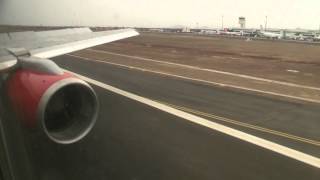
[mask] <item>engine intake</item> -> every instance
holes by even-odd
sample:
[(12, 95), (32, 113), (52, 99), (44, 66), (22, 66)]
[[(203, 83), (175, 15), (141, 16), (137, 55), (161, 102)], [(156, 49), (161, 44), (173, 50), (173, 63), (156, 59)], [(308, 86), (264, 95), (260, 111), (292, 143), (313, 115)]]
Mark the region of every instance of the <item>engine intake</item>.
[(90, 85), (68, 73), (63, 73), (58, 75), (54, 74), (46, 74), (26, 69), (20, 69), (11, 75), (7, 82), (7, 91), (11, 103), (25, 125), (32, 128), (36, 127), (40, 127), (50, 139), (57, 143), (64, 144), (69, 144), (77, 141), (83, 138), (92, 128), (97, 118), (98, 110), (98, 102), (96, 94)]
[(81, 80), (73, 78), (68, 78), (59, 81), (51, 86), (45, 93), (42, 97), (39, 104), (38, 117), (41, 123), (43, 129), (50, 139), (58, 143), (68, 144), (79, 140), (85, 136), (91, 129), (95, 122), (97, 117), (97, 113), (98, 105), (96, 95), (93, 90), (88, 84)]

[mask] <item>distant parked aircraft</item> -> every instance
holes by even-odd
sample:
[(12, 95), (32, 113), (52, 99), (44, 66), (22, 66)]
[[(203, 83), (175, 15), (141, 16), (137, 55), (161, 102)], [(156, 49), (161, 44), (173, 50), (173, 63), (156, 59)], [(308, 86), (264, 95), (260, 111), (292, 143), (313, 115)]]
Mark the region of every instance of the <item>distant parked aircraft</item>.
[(286, 33), (285, 36), (286, 39), (296, 40), (300, 40), (301, 36), (300, 36), (295, 33)]
[(201, 33), (206, 34), (219, 34), (219, 30), (202, 30)]
[(260, 31), (259, 34), (261, 36), (274, 39), (280, 39), (284, 38), (284, 32), (282, 31), (279, 32), (281, 33), (272, 32), (264, 31)]
[(226, 35), (241, 36), (243, 36), (244, 32), (243, 34), (243, 31), (229, 31), (229, 29), (224, 29), (224, 30), (219, 32), (219, 34)]
[(316, 41), (320, 41), (320, 35), (319, 35), (313, 38), (315, 39), (312, 40)]

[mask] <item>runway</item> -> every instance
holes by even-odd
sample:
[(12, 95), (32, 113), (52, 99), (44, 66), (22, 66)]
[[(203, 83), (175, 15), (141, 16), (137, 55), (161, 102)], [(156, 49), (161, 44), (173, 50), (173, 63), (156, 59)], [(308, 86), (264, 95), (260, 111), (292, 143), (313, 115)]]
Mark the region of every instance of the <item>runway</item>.
[[(274, 130), (308, 139), (314, 140), (317, 145), (307, 146), (311, 144), (305, 143), (299, 145), (299, 141), (287, 142), (287, 138), (279, 141), (277, 136), (272, 138), (269, 134), (262, 134), (263, 137), (279, 142), (292, 145), (295, 148), (320, 157), (319, 146), (319, 141), (320, 133), (318, 129), (320, 125), (318, 121), (320, 114), (317, 112), (320, 106), (316, 104), (305, 104), (288, 102), (272, 98), (245, 93), (219, 87), (210, 86), (198, 83), (160, 76), (150, 73), (146, 73), (108, 65), (100, 63), (81, 61), (81, 59), (67, 56), (68, 60), (58, 60), (59, 65), (78, 73), (139, 95), (145, 97), (165, 103), (223, 117), (257, 126)], [(94, 69), (94, 72), (88, 71), (88, 69)]]
[[(112, 179), (266, 179), (317, 179), (320, 175), (318, 169), (298, 161), (226, 135), (191, 123), (154, 108), (115, 94), (94, 86), (100, 99), (101, 109), (98, 122), (93, 131), (89, 136), (79, 143), (68, 147), (60, 147), (48, 142), (53, 150), (51, 154), (61, 154), (62, 158), (44, 157), (40, 155), (35, 157), (37, 166), (45, 170), (56, 166), (51, 165), (43, 166), (43, 162), (52, 162), (64, 170), (60, 177), (70, 177), (78, 179), (86, 179), (100, 177)], [(270, 129), (308, 139), (315, 143), (319, 143), (318, 120), (320, 115), (318, 112), (319, 106), (314, 104), (299, 104), (241, 92), (206, 85), (152, 74), (104, 64), (83, 61), (66, 56), (55, 58), (55, 62), (64, 68), (144, 97), (185, 108), (199, 111), (253, 125)], [(226, 122), (219, 121), (211, 118), (211, 120), (311, 155), (319, 158), (319, 145), (292, 139), (252, 129)], [(48, 145), (39, 148), (45, 151)], [(85, 170), (81, 175), (76, 173)]]
[[(33, 132), (26, 135), (29, 144), (27, 150), (30, 155), (30, 161), (39, 179), (44, 179), (50, 177), (54, 179), (247, 179), (318, 179), (320, 175), (319, 169), (302, 162), (261, 147), (193, 123), (184, 119), (98, 87), (94, 86), (99, 98), (101, 109), (97, 123), (91, 133), (83, 140), (78, 143), (68, 146), (57, 145), (49, 141), (39, 133)], [(54, 59), (57, 64), (66, 69), (135, 94), (142, 96), (209, 120), (276, 143), (312, 156), (316, 158), (320, 157), (319, 143), (320, 131), (319, 133), (320, 106), (316, 104), (291, 102), (213, 86), (129, 69), (95, 62), (84, 61), (70, 56), (62, 56)]]

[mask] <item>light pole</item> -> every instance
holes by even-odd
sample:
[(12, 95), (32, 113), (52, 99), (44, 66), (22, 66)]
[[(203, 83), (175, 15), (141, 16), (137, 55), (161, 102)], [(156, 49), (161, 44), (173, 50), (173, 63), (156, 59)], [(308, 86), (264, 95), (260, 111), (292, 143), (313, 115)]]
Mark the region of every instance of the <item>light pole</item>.
[(265, 32), (267, 29), (267, 23), (268, 17), (266, 15), (265, 26)]
[(224, 16), (222, 14), (222, 31), (224, 28)]

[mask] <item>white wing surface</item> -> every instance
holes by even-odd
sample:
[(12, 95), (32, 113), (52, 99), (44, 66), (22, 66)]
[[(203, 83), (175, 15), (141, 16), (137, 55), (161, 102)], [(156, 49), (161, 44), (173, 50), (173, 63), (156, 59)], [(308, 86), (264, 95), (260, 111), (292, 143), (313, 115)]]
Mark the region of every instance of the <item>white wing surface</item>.
[(19, 56), (32, 56), (42, 58), (49, 58), (80, 50), (91, 47), (123, 39), (134, 36), (139, 35), (139, 33), (133, 29), (125, 29), (105, 31), (97, 32), (93, 32), (88, 28), (71, 28), (67, 29), (46, 31), (33, 32), (33, 31), (24, 32), (6, 33), (0, 34), (0, 71), (7, 69), (15, 65)]

